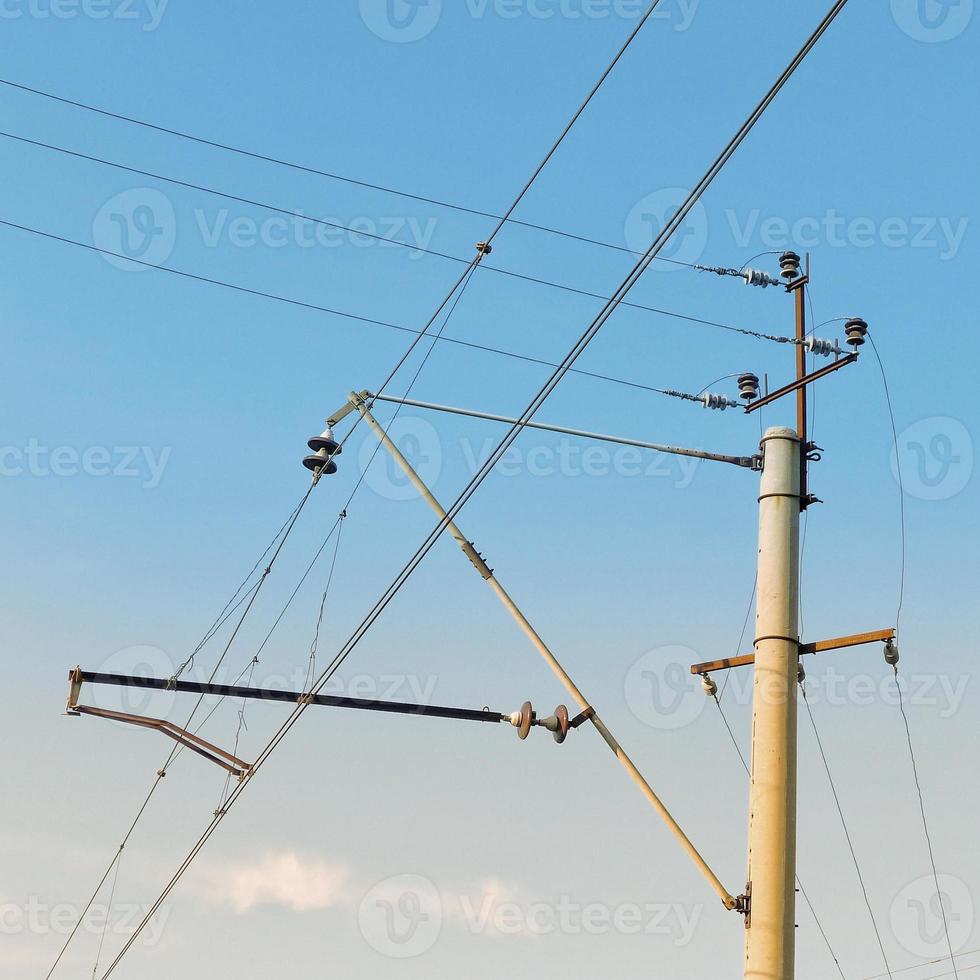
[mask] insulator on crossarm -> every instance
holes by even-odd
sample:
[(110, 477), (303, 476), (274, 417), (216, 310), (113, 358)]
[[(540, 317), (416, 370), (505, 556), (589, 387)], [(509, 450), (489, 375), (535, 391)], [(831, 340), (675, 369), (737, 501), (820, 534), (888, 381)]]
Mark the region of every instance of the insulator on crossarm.
[(730, 407), (737, 407), (738, 402), (729, 398), (723, 394), (711, 393), (706, 393), (700, 397), (703, 407), (723, 411)]
[(854, 317), (847, 321), (844, 328), (846, 337), (846, 343), (856, 350), (865, 343), (865, 339), (868, 329), (868, 325), (866, 321), (858, 317)]
[(756, 400), (759, 396), (759, 380), (758, 376), (751, 372), (747, 372), (738, 377), (739, 393), (739, 397), (746, 402), (750, 402)]
[(839, 344), (836, 340), (820, 339), (811, 335), (805, 339), (804, 345), (813, 355), (829, 356), (833, 354), (840, 355), (840, 349)]
[(745, 269), (742, 274), (747, 285), (756, 286), (765, 288), (771, 285), (779, 285), (779, 281), (775, 279), (765, 272), (760, 270)]
[(335, 440), (331, 426), (327, 426), (321, 435), (312, 437), (307, 443), (313, 454), (303, 458), (303, 465), (317, 475), (331, 475), (337, 472), (337, 465), (332, 458), (342, 453), (342, 446)]
[(798, 278), (800, 274), (800, 256), (793, 251), (786, 251), (780, 257), (781, 276), (789, 282), (791, 282)]
[(899, 651), (894, 639), (888, 639), (884, 646), (884, 658), (886, 663), (894, 667), (899, 661)]
[(701, 677), (701, 682), (702, 688), (706, 695), (710, 697), (716, 696), (718, 690), (716, 682), (705, 672)]

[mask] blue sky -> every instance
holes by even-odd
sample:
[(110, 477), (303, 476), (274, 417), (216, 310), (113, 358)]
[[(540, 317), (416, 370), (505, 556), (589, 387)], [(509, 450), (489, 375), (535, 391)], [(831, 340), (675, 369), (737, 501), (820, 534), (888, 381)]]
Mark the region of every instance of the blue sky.
[[(155, 735), (60, 715), (67, 668), (172, 671), (188, 654), (306, 489), (305, 442), (352, 389), (377, 387), (407, 345), (407, 334), (149, 269), (135, 270), (96, 253), (0, 225), (5, 545), (7, 793), (0, 830), (1, 977), (43, 976), (168, 750)], [(356, 977), (490, 977), (517, 968), (547, 978), (585, 967), (619, 976), (738, 977), (743, 935), (588, 729), (557, 747), (544, 734), (520, 744), (510, 729), (310, 710), (172, 896), (150, 949), (135, 947), (117, 975), (266, 977), (288, 959), (297, 971)], [(887, 369), (906, 480), (907, 564), (901, 647), (922, 783), (959, 951), (980, 947), (973, 909), (980, 867), (971, 841), (978, 700), (972, 642), (978, 623), (972, 270), (977, 265), (976, 138), (969, 125), (978, 72), (973, 0), (850, 4), (705, 196), (670, 253), (683, 261), (778, 271), (773, 250), (810, 251), (815, 321), (859, 314), (867, 318)], [(596, 1), (397, 4), (292, 2), (272, 10), (219, 4), (6, 0), (0, 8), (3, 79), (254, 152), (494, 214), (505, 208), (634, 24), (639, 4)], [(732, 891), (744, 884), (747, 782), (716, 708), (673, 667), (735, 652), (755, 572), (756, 476), (724, 465), (597, 453), (559, 436), (526, 432), (459, 519)], [(825, 3), (732, 5), (665, 0), (520, 207), (519, 219), (631, 248), (700, 175), (825, 12)], [(0, 219), (240, 286), (419, 330), (460, 272), (457, 263), (366, 238), (321, 233), (272, 212), (3, 137)], [(804, 558), (804, 638), (894, 626), (900, 574), (899, 496), (881, 376), (871, 351), (816, 390), (814, 437), (826, 453), (814, 470)], [(892, 969), (941, 956), (904, 730), (878, 648), (823, 656), (809, 665), (810, 695)], [(218, 150), (0, 85), (0, 131), (469, 259), (492, 220)], [(527, 698), (548, 711), (565, 695), (449, 540), (440, 543), (344, 667), (339, 685), (353, 694), (512, 710)], [(791, 348), (646, 310), (620, 308), (577, 366), (648, 386), (697, 392), (715, 379), (752, 369), (775, 385), (792, 372)], [(349, 510), (320, 638), (322, 665), (431, 528), (432, 518), (379, 457)], [(885, 970), (808, 723), (801, 718), (800, 876), (848, 978)], [(756, 450), (760, 419), (571, 374), (539, 414), (543, 421), (738, 454)], [(480, 269), (455, 310), (446, 335), (547, 360), (561, 358), (601, 301)], [(125, 938), (126, 914), (153, 898), (217, 806), (224, 778), (202, 760), (182, 757), (163, 784), (121, 863), (103, 966)], [(353, 488), (373, 443), (358, 429), (334, 478), (319, 485), (227, 658), (229, 680), (248, 664)], [(792, 302), (782, 293), (659, 262), (638, 283), (632, 302), (779, 336), (792, 331)], [(437, 345), (412, 391), (420, 399), (518, 413), (547, 376), (547, 368), (449, 343)], [(486, 264), (607, 295), (631, 268), (628, 254), (510, 225)], [(452, 500), (501, 429), (491, 423), (405, 410), (395, 432), (442, 497)], [(288, 688), (302, 684), (328, 565), (321, 559), (263, 651), (253, 681)], [(415, 945), (393, 947), (377, 916), (410, 892), (428, 915)], [(811, 915), (799, 909), (799, 976), (837, 975)], [(240, 752), (252, 758), (284, 717), (282, 706), (250, 705)], [(747, 676), (732, 677), (726, 711), (744, 752), (750, 732)], [(99, 930), (84, 928), (60, 972), (92, 971)], [(221, 704), (204, 733), (223, 746), (235, 741), (237, 704)], [(199, 654), (192, 676), (206, 677), (228, 638), (227, 628)], [(163, 696), (136, 707), (182, 721), (190, 705)], [(793, 421), (790, 402), (763, 413), (766, 426)], [(404, 392), (420, 361), (411, 359), (391, 387)], [(710, 390), (736, 395), (731, 378)]]

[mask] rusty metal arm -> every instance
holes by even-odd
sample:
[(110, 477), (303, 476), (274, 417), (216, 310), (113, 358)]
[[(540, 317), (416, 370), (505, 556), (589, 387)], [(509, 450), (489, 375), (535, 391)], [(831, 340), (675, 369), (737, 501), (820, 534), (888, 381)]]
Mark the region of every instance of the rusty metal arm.
[[(894, 639), (896, 631), (892, 628), (874, 631), (817, 641), (812, 643), (800, 644), (799, 651), (801, 655), (818, 653), (877, 642), (886, 642)], [(753, 664), (755, 660), (755, 653), (730, 658), (691, 665), (691, 674), (700, 675), (715, 671)]]
[(251, 765), (190, 732), (162, 719), (152, 718), (78, 704), (69, 706), (69, 713), (79, 715), (85, 714), (117, 721), (136, 726), (158, 730), (179, 744), (193, 751), (223, 768), (236, 777), (241, 778), (251, 769)]
[(855, 362), (859, 358), (856, 352), (844, 356), (807, 375), (800, 378), (748, 404), (745, 409), (746, 413), (751, 413), (827, 375)]

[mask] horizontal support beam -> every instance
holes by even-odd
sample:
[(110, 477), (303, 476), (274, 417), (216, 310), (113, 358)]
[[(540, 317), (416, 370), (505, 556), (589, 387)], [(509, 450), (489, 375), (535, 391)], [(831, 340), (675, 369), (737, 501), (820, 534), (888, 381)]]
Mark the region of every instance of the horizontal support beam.
[[(501, 723), (505, 717), (502, 713), (485, 710), (446, 707), (328, 695), (309, 696), (302, 692), (295, 692), (198, 682), (81, 671), (77, 677), (83, 683), (161, 690), (171, 690), (176, 692), (292, 703), (307, 700), (314, 705), (433, 717), (494, 723)], [(76, 672), (69, 673), (70, 679), (76, 679)]]
[[(530, 421), (524, 427), (568, 435), (589, 440), (602, 441), (664, 453), (727, 463), (750, 469), (758, 468), (754, 457), (735, 456), (638, 440), (612, 435)], [(366, 400), (381, 401), (434, 411), (515, 425), (519, 420), (511, 417), (450, 406), (379, 394), (374, 394), (365, 391), (360, 394)]]
[(842, 357), (807, 375), (763, 396), (747, 405), (745, 409), (746, 413), (751, 413), (827, 375), (855, 362), (858, 358), (857, 351)]
[[(877, 642), (886, 642), (894, 638), (895, 630), (891, 628), (801, 644), (799, 649), (800, 655), (813, 654)], [(725, 669), (749, 665), (755, 663), (755, 653), (731, 658), (692, 665), (690, 669), (692, 674), (699, 675)]]

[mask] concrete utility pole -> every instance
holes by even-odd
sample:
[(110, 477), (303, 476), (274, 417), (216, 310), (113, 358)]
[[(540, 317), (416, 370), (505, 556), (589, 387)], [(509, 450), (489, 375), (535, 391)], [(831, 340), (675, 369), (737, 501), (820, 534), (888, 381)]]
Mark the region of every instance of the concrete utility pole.
[(753, 714), (753, 738), (749, 825), (749, 863), (747, 895), (745, 977), (754, 980), (790, 980), (794, 977), (797, 774), (797, 689), (799, 665), (799, 546), (801, 449), (798, 434), (789, 428), (769, 428), (763, 440), (763, 467), (761, 480)]

